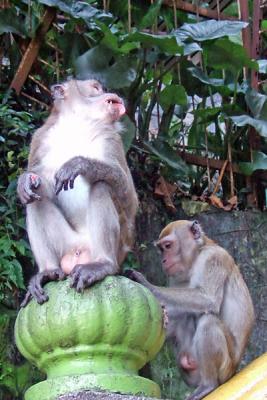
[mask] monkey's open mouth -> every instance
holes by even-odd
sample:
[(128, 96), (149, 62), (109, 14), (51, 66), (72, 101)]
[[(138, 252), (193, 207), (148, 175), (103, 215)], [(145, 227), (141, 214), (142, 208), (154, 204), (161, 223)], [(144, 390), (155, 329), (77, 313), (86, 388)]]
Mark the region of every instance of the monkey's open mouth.
[(110, 95), (105, 99), (105, 103), (107, 103), (109, 107), (111, 106), (112, 111), (113, 109), (112, 113), (114, 113), (113, 119), (115, 120), (119, 119), (122, 115), (124, 115), (126, 111), (124, 104), (121, 98), (115, 95)]
[(113, 105), (119, 104), (119, 105), (123, 104), (123, 102), (119, 97), (115, 96), (112, 96), (108, 97), (105, 101), (107, 102), (105, 103), (111, 104), (115, 104)]

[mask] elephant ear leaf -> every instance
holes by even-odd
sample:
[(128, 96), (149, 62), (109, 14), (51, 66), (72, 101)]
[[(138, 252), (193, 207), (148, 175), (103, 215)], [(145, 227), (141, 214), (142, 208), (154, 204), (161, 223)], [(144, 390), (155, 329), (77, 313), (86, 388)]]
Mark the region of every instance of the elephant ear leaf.
[(266, 170), (267, 168), (267, 155), (261, 152), (258, 152), (254, 151), (253, 154), (253, 162), (241, 162), (238, 164), (240, 169), (242, 173), (249, 176), (250, 175), (257, 170)]
[(144, 145), (146, 149), (156, 156), (162, 161), (164, 162), (179, 173), (183, 175), (187, 173), (188, 173), (188, 168), (186, 164), (172, 147), (167, 143), (159, 139), (158, 139), (153, 142), (144, 142)]
[(260, 136), (267, 138), (267, 121), (265, 120), (253, 118), (251, 116), (247, 115), (241, 115), (237, 116), (233, 116), (229, 118), (234, 122), (235, 125), (239, 126), (243, 126), (248, 125), (254, 127), (257, 132), (258, 132)]
[(25, 28), (18, 18), (16, 12), (15, 8), (10, 8), (2, 10), (1, 9), (0, 18), (0, 35), (4, 33), (13, 33), (23, 37), (27, 37), (28, 36), (27, 32)]

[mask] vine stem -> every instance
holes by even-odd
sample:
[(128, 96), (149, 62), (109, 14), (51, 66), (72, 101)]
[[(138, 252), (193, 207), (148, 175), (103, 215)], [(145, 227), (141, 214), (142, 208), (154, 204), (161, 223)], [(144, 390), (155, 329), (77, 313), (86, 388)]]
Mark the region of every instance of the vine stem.
[(128, 30), (130, 33), (131, 29), (131, 23), (132, 25), (131, 18), (131, 0), (128, 0)]
[(232, 150), (231, 146), (230, 137), (228, 137), (228, 158), (229, 164), (230, 186), (230, 196), (233, 197), (234, 195), (234, 178), (232, 164)]

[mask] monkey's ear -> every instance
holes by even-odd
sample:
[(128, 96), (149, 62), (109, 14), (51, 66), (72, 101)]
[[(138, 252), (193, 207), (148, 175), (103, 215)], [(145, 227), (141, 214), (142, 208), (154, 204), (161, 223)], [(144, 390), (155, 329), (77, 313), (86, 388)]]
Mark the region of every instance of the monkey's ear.
[(192, 233), (195, 240), (200, 239), (202, 235), (203, 234), (202, 229), (198, 221), (196, 220), (194, 221), (193, 221), (191, 226), (190, 229)]
[(54, 100), (58, 99), (61, 100), (65, 99), (65, 89), (63, 85), (61, 84), (56, 84), (51, 87), (51, 93)]

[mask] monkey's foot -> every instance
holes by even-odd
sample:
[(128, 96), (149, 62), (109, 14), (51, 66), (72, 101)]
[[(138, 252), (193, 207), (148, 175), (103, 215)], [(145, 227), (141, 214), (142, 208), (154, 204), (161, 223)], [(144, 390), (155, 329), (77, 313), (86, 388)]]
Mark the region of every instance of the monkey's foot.
[(71, 287), (75, 288), (78, 292), (82, 292), (86, 288), (92, 286), (95, 282), (100, 281), (110, 274), (114, 275), (114, 271), (112, 267), (110, 262), (104, 262), (100, 261), (98, 262), (94, 262), (86, 264), (79, 264), (75, 266), (70, 275), (71, 279)]
[(32, 278), (31, 279), (28, 286), (28, 290), (26, 294), (24, 299), (21, 304), (21, 307), (25, 307), (33, 297), (36, 300), (38, 304), (42, 304), (47, 301), (48, 301), (49, 297), (48, 296), (45, 292), (43, 288), (43, 285), (48, 282), (52, 281), (63, 280), (66, 276), (63, 271), (59, 268), (52, 270), (50, 270), (38, 273)]
[(218, 385), (213, 384), (207, 385), (201, 384), (203, 385), (198, 386), (196, 390), (187, 397), (186, 396), (186, 400), (200, 400), (214, 390)]

